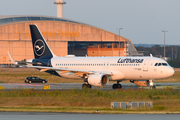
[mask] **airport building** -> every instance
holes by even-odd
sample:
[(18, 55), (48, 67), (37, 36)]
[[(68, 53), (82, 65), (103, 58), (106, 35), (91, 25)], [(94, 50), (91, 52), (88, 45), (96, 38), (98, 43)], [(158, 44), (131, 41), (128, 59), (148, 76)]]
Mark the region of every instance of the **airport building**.
[(36, 24), (42, 33), (47, 42), (54, 53), (58, 56), (65, 56), (69, 54), (73, 54), (77, 56), (119, 56), (119, 47), (120, 49), (120, 56), (138, 56), (139, 54), (130, 40), (121, 36), (119, 39), (119, 35), (94, 26), (72, 20), (57, 17), (41, 16), (0, 16), (0, 64), (6, 64), (10, 63), (7, 52), (8, 50), (15, 60), (21, 61), (22, 60), (26, 60), (34, 58), (30, 32), (29, 25), (32, 24)]

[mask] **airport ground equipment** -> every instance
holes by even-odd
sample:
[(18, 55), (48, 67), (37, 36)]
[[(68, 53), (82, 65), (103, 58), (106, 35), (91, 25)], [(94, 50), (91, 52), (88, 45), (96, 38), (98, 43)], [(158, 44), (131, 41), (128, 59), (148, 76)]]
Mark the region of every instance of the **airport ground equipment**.
[(130, 109), (145, 108), (153, 108), (153, 102), (146, 101), (148, 102), (111, 102), (111, 109), (118, 109), (116, 108), (125, 109)]

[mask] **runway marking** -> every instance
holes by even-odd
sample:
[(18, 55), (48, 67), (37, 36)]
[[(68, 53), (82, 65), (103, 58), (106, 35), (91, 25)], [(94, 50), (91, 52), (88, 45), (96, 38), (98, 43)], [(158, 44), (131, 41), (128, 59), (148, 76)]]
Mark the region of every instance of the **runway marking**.
[(43, 89), (50, 89), (50, 85), (46, 86), (43, 86)]
[(4, 86), (0, 86), (0, 89), (4, 89)]
[(8, 83), (11, 85), (16, 85), (29, 86), (44, 86), (44, 85), (32, 84), (24, 84), (12, 83)]

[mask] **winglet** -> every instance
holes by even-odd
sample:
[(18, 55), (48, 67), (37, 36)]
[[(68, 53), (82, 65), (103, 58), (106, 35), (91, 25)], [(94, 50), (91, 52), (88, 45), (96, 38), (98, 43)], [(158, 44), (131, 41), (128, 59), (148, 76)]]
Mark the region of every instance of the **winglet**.
[(13, 64), (17, 64), (17, 63), (13, 58), (9, 52), (8, 50), (7, 52), (8, 54), (10, 59)]
[(150, 53), (150, 57), (153, 57), (152, 53), (151, 55)]

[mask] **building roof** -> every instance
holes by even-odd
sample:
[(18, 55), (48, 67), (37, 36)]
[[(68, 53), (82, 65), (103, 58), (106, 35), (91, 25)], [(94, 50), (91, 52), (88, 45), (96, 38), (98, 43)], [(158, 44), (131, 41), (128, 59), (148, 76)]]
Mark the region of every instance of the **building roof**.
[(12, 23), (18, 22), (29, 21), (41, 21), (45, 20), (56, 21), (61, 21), (75, 23), (89, 25), (81, 22), (76, 21), (63, 18), (54, 17), (46, 16), (42, 16), (28, 15), (29, 16), (25, 15), (16, 15), (4, 16), (0, 15), (0, 25)]
[[(50, 16), (34, 15), (0, 15), (0, 25), (8, 24), (13, 23), (19, 22), (30, 21), (45, 21), (43, 20), (48, 21), (46, 20), (53, 21), (59, 21), (68, 22), (80, 24), (87, 25), (93, 27), (95, 27), (81, 22), (68, 19), (55, 17)], [(131, 42), (132, 41), (128, 39), (123, 37), (125, 39), (129, 41), (130, 43), (128, 44), (133, 47), (128, 47), (130, 48), (134, 48), (136, 52), (137, 52), (137, 51), (134, 46), (132, 42)], [(118, 36), (120, 36), (116, 34), (111, 32), (107, 31), (108, 32)], [(98, 29), (102, 29), (100, 28), (98, 28)], [(98, 27), (96, 27), (94, 28), (96, 28)], [(107, 30), (103, 30), (105, 31)]]

